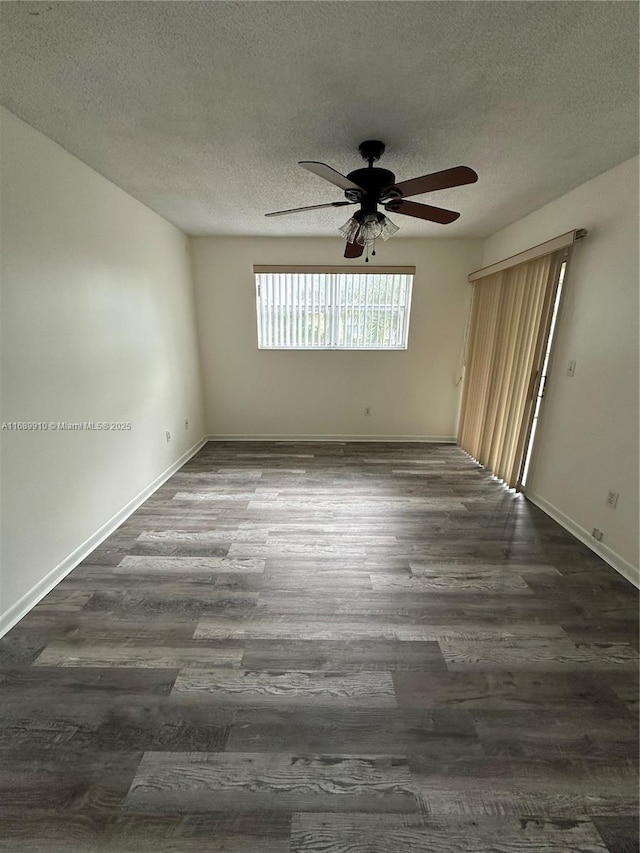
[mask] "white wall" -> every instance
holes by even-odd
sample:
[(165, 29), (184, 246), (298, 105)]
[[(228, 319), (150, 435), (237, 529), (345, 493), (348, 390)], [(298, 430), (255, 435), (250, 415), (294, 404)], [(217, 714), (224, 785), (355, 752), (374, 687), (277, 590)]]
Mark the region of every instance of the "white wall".
[[(398, 352), (334, 351), (258, 351), (253, 264), (341, 264), (344, 242), (339, 238), (227, 238), (205, 237), (192, 240), (200, 349), (208, 433), (220, 436), (437, 437), (449, 439), (454, 436), (459, 390), (456, 384), (471, 289), (465, 280), (468, 272), (480, 264), (481, 242), (470, 240), (426, 240), (394, 238), (379, 248), (377, 261), (386, 265), (416, 265), (408, 350)], [(364, 417), (365, 407), (371, 408), (371, 417)]]
[[(483, 264), (489, 264), (569, 230), (584, 227), (590, 235), (575, 246), (556, 339), (554, 356), (538, 438), (536, 461), (526, 492), (630, 578), (638, 579), (638, 364), (638, 161), (636, 157), (603, 174), (492, 236), (486, 243)], [(604, 503), (609, 490), (620, 492), (615, 511)], [(595, 526), (605, 533), (600, 547), (589, 534)], [(576, 359), (575, 377), (565, 375), (569, 359)]]
[[(2, 431), (2, 543), (0, 585), (0, 627), (7, 627), (71, 566), (82, 544), (204, 436), (188, 241), (181, 232), (4, 109), (0, 114), (2, 137), (2, 421), (131, 422), (130, 432)], [(170, 445), (165, 440), (166, 428), (173, 434)]]

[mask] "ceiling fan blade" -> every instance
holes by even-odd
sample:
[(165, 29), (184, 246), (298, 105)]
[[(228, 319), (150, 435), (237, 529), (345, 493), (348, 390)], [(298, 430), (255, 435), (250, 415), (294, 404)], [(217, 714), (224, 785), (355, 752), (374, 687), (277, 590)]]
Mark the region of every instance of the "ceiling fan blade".
[(410, 201), (400, 199), (391, 201), (384, 206), (386, 210), (393, 213), (398, 213), (442, 224), (448, 224), (459, 218), (460, 213), (454, 211)]
[(348, 259), (352, 258), (356, 258), (361, 256), (364, 250), (364, 246), (359, 244), (354, 241), (353, 243), (347, 242), (345, 248), (344, 257)]
[(277, 216), (300, 212), (317, 209), (333, 207), (339, 207), (352, 204), (355, 202), (343, 201), (315, 205), (297, 208), (278, 211), (265, 214), (268, 217)]
[(323, 178), (344, 190), (358, 190), (365, 192), (360, 186), (356, 184), (348, 178), (335, 170), (326, 164), (314, 161), (299, 161), (299, 165), (311, 172)]
[[(402, 198), (476, 182), (478, 178), (477, 173), (471, 168), (464, 166), (459, 166), (398, 183), (387, 189), (399, 192)], [(383, 199), (386, 191), (382, 193)]]

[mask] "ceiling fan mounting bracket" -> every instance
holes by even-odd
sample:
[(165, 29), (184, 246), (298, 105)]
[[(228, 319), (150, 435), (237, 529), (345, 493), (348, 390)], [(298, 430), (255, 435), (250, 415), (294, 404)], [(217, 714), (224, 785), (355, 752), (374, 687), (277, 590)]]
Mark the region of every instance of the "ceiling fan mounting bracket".
[(384, 152), (386, 147), (384, 143), (378, 140), (367, 140), (359, 144), (359, 150), (364, 160), (367, 160), (370, 168), (374, 162), (378, 160)]

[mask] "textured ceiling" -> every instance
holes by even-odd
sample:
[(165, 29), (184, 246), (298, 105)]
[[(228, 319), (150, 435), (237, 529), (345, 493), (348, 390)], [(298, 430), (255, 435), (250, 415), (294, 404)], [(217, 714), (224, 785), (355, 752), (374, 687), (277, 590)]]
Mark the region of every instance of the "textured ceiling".
[(401, 236), (484, 236), (634, 155), (638, 147), (638, 5), (634, 2), (393, 2), (27, 2), (0, 2), (1, 100), (9, 109), (189, 234), (333, 235), (346, 216), (340, 208), (265, 220), (268, 211), (342, 199), (341, 191), (296, 165), (299, 159), (320, 160), (345, 173), (363, 165), (356, 147), (365, 138), (385, 140), (388, 150), (379, 165), (391, 169), (400, 180), (461, 164), (473, 167), (480, 176), (478, 184), (418, 197), (420, 201), (460, 210), (463, 216), (453, 225), (440, 226), (395, 215)]

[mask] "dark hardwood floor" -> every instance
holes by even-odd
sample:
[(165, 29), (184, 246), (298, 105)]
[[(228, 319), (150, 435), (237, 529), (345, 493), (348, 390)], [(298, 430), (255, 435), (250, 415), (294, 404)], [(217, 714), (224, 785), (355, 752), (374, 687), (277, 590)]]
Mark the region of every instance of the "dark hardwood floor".
[(444, 445), (209, 443), (0, 641), (0, 850), (12, 853), (381, 853), (629, 853), (638, 850), (638, 595), (634, 587), (524, 498), (506, 491), (456, 447)]

